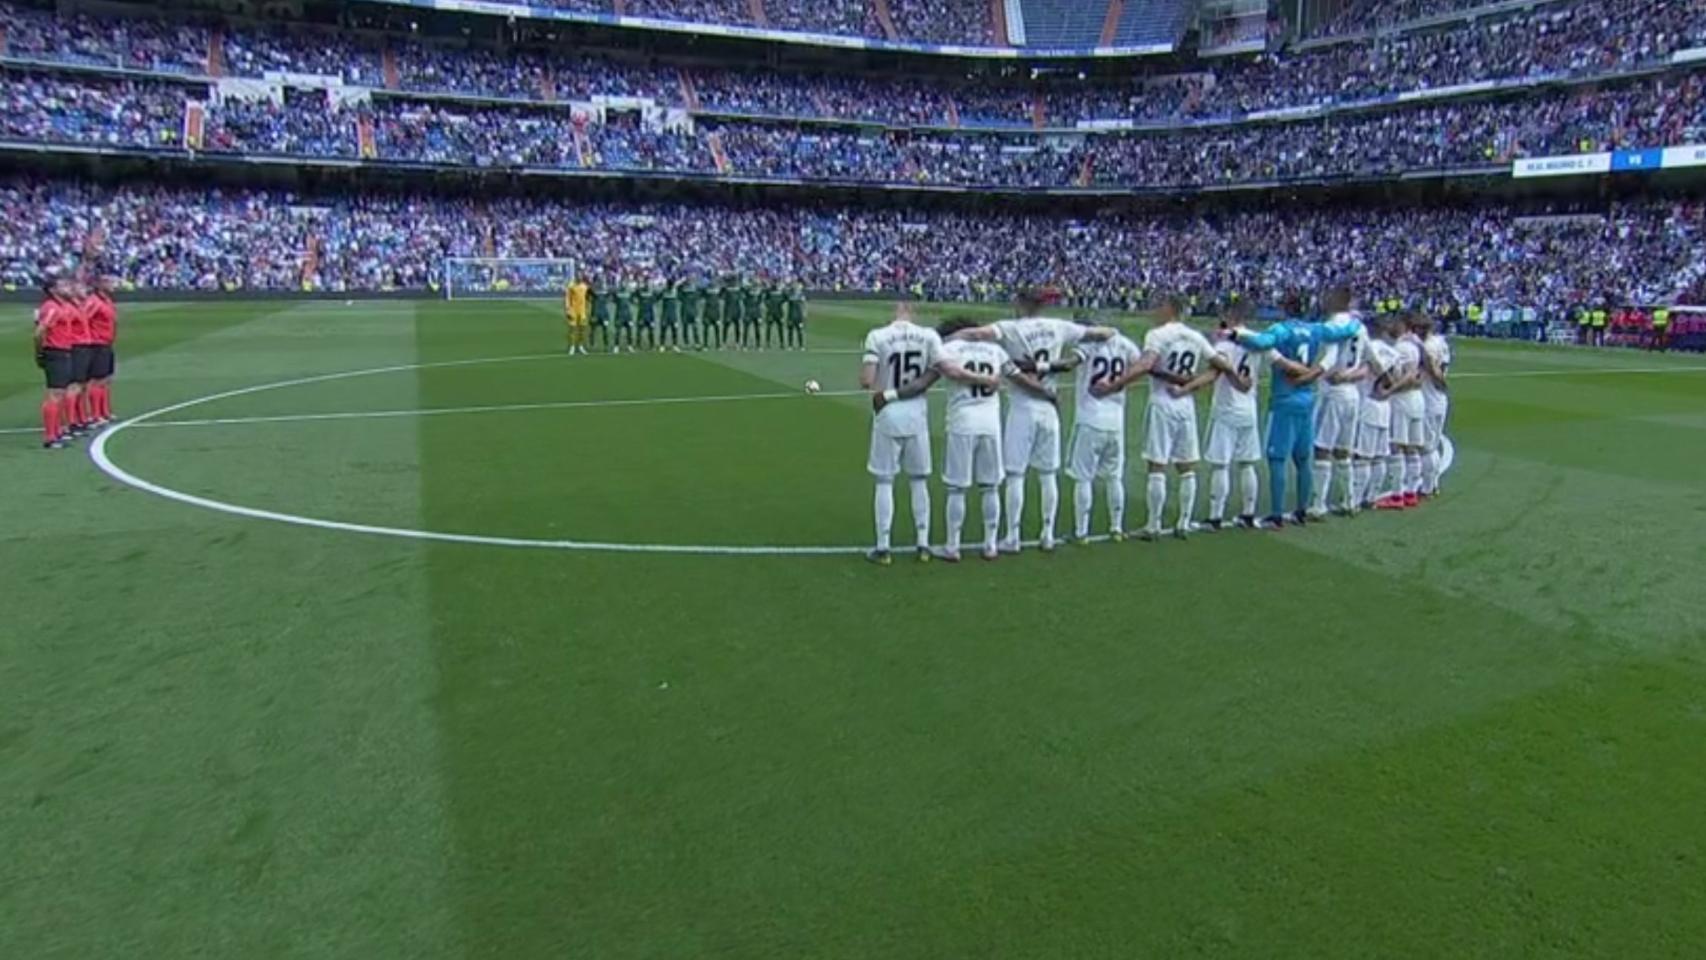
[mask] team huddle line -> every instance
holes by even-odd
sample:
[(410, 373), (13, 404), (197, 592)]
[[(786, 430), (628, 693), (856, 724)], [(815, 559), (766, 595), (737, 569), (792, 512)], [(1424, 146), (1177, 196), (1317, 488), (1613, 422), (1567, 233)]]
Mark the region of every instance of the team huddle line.
[[(1182, 321), (1184, 302), (1175, 296), (1159, 303), (1160, 324), (1145, 335), (1142, 348), (1115, 329), (1042, 316), (1054, 298), (1049, 291), (1027, 291), (1016, 299), (1018, 318), (986, 324), (953, 319), (934, 329), (918, 325), (904, 303), (892, 322), (867, 334), (859, 377), (874, 407), (868, 468), (876, 482), (874, 510), (876, 540), (868, 559), (889, 565), (897, 477), (908, 476), (918, 559), (932, 560), (929, 477), (933, 471), (925, 393), (939, 381), (948, 382), (945, 458), (947, 541), (939, 556), (958, 562), (970, 490), (980, 491), (984, 559), (1020, 552), (1028, 474), (1037, 474), (1042, 528), (1036, 541), (1045, 553), (1055, 549), (1062, 447), (1058, 377), (1074, 372), (1076, 399), (1067, 474), (1073, 481), (1073, 539), (1087, 541), (1098, 482), (1106, 498), (1110, 540), (1125, 540), (1126, 397), (1131, 386), (1148, 379), (1144, 449), (1147, 519), (1137, 536), (1150, 541), (1160, 538), (1175, 474), (1178, 506), (1174, 537), (1231, 526), (1272, 529), (1324, 520), (1331, 512), (1350, 517), (1366, 509), (1409, 509), (1438, 492), (1449, 400), (1450, 344), (1426, 315), (1392, 310), (1367, 320), (1352, 310), (1348, 288), (1332, 288), (1321, 295), (1315, 320), (1307, 319), (1301, 297), (1288, 297), (1284, 320), (1255, 332), (1247, 299), (1230, 308), (1217, 343)], [(1198, 463), (1205, 458), (1199, 439), (1195, 394), (1213, 389), (1206, 458), (1211, 467), (1208, 517), (1197, 523)], [(1259, 462), (1268, 461), (1271, 513), (1258, 520)], [(1265, 368), (1273, 383), (1264, 430), (1257, 409), (1258, 384)], [(1227, 520), (1235, 467), (1242, 509)], [(1296, 506), (1287, 512), (1288, 464), (1296, 471)], [(1003, 421), (1001, 393), (1009, 397)]]

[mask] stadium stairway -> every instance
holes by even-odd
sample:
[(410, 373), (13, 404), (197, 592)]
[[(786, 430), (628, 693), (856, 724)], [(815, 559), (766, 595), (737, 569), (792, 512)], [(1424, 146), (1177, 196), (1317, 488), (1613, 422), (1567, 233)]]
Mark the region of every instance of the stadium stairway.
[(360, 157), (369, 160), (378, 158), (376, 134), (373, 120), (370, 116), (362, 115), (357, 119), (358, 147)]
[(885, 37), (891, 41), (899, 40), (899, 33), (896, 27), (891, 9), (887, 0), (871, 0), (874, 12), (884, 32)]
[(955, 99), (952, 95), (944, 94), (945, 110), (946, 119), (949, 126), (955, 128), (960, 128), (962, 125), (961, 116)]
[(818, 116), (824, 117), (833, 116), (832, 112), (827, 101), (824, 97), (821, 89), (814, 86), (810, 91), (810, 95), (814, 110), (816, 111)]
[(539, 85), (539, 93), (542, 99), (548, 102), (554, 102), (557, 98), (557, 92), (554, 74), (548, 70), (541, 73)]
[[(701, 102), (697, 93), (696, 86), (688, 70), (683, 69), (678, 72), (680, 90), (683, 102), (689, 110), (697, 112), (701, 109)], [(822, 111), (822, 115), (828, 115), (827, 111)]]
[(1108, 0), (1022, 0), (1021, 6), (1027, 45), (1035, 47), (1091, 47), (1097, 45), (1107, 14)]
[(996, 45), (1015, 45), (1009, 27), (1007, 15), (1007, 3), (1003, 0), (990, 0), (991, 14), (991, 21), (994, 25), (995, 32), (994, 37)]
[(400, 88), (400, 70), (395, 52), (388, 43), (382, 51), (382, 67), (385, 84), (387, 89), (396, 90)]
[(710, 132), (706, 138), (706, 144), (712, 156), (718, 175), (728, 175), (732, 169), (732, 165), (729, 160), (719, 132)]
[(1079, 172), (1075, 182), (1076, 186), (1082, 188), (1089, 187), (1092, 181), (1094, 170), (1093, 156), (1087, 152), (1082, 160)]
[(311, 232), (306, 235), (299, 278), (300, 284), (303, 290), (313, 290), (318, 276), (321, 252), (321, 241), (319, 235)]
[(626, 0), (614, 0), (613, 5), (613, 11), (616, 16), (625, 16), (627, 13)]
[(1031, 107), (1033, 127), (1038, 130), (1046, 129), (1047, 123), (1047, 112), (1043, 97), (1039, 96), (1032, 100)]
[(1097, 46), (1105, 47), (1112, 46), (1117, 38), (1125, 7), (1124, 0), (1109, 0)]
[(215, 27), (210, 33), (207, 53), (206, 72), (208, 76), (217, 78), (225, 76), (224, 35), (223, 29)]
[(766, 27), (770, 26), (764, 0), (747, 0), (748, 15), (752, 22), (761, 27)]

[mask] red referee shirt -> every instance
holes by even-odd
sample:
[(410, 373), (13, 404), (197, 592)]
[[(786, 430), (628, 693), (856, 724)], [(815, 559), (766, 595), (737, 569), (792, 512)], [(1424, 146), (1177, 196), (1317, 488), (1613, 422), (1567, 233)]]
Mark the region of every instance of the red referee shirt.
[(51, 298), (38, 307), (37, 318), (42, 330), (42, 347), (49, 349), (68, 350), (85, 341), (86, 325), (81, 311), (77, 306), (56, 298)]
[(84, 302), (83, 310), (88, 328), (90, 342), (108, 347), (114, 343), (116, 335), (116, 306), (109, 297), (98, 293), (90, 295)]

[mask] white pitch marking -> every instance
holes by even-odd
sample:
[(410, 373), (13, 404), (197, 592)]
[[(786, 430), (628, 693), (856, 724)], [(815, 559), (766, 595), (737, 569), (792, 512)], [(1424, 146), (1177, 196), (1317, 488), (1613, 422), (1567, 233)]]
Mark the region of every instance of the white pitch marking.
[[(811, 395), (800, 392), (574, 401), (559, 401), (513, 404), (346, 412), (225, 418), (152, 421), (136, 425), (149, 428), (205, 426), (422, 417), (487, 413), (708, 403), (720, 403), (755, 400), (800, 399)], [(818, 397), (864, 396), (865, 390), (819, 392)]]

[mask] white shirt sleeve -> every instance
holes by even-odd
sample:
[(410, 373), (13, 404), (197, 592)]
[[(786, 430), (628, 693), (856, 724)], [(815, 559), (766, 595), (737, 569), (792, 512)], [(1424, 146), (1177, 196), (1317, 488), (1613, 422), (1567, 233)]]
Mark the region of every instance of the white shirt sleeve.
[(874, 364), (879, 362), (879, 354), (878, 331), (873, 330), (866, 336), (864, 344), (862, 362), (866, 364)]

